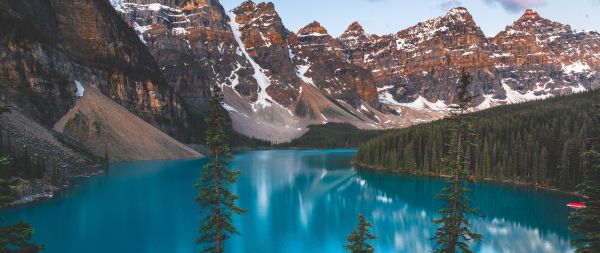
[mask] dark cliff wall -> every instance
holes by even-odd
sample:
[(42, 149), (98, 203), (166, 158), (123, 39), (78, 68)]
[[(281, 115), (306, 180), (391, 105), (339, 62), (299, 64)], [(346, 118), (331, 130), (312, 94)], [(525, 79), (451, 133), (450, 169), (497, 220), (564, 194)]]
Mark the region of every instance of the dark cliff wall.
[(0, 98), (22, 109), (25, 114), (46, 126), (51, 126), (67, 112), (74, 102), (76, 88), (75, 81), (95, 85), (106, 95), (140, 117), (172, 135), (179, 135), (184, 125), (185, 115), (180, 99), (166, 83), (160, 75), (156, 62), (134, 32), (119, 16), (106, 0), (30, 0), (26, 1), (12, 0), (0, 0), (0, 50)]

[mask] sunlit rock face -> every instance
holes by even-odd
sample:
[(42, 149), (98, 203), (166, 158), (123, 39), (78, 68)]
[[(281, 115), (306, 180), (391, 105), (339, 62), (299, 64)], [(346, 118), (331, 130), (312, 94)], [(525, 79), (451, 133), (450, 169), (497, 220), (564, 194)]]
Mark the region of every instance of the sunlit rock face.
[(455, 97), (453, 84), (457, 80), (461, 70), (467, 70), (473, 75), (474, 91), (479, 97), (474, 105), (481, 109), (498, 104), (519, 102), (593, 89), (600, 85), (597, 77), (600, 36), (597, 32), (576, 31), (565, 25), (545, 19), (533, 10), (527, 10), (520, 19), (492, 38), (486, 37), (465, 8), (455, 8), (443, 16), (423, 22), (394, 34), (380, 37), (366, 34), (359, 24), (355, 23), (338, 39), (344, 46), (343, 50), (348, 60), (371, 70), (379, 87), (380, 97), (393, 98), (392, 102), (407, 103), (423, 99), (433, 104), (443, 100), (444, 104), (451, 104)]
[(262, 3), (256, 4), (250, 1), (246, 1), (232, 11), (235, 15), (235, 22), (239, 24), (239, 29), (242, 42), (248, 54), (266, 73), (270, 80), (269, 88), (267, 86), (267, 91), (272, 98), (279, 103), (287, 107), (293, 103), (298, 97), (301, 80), (296, 74), (296, 69), (289, 55), (289, 46), (297, 40), (294, 34), (286, 29), (276, 11), (273, 3)]
[(563, 95), (594, 89), (600, 87), (597, 72), (600, 68), (600, 56), (597, 52), (600, 48), (600, 34), (593, 32), (577, 31), (566, 25), (551, 21), (542, 17), (536, 12), (528, 9), (521, 18), (490, 40), (495, 45), (495, 51), (491, 54), (495, 61), (496, 71), (502, 76), (501, 83), (505, 89), (511, 88), (526, 96)]
[(348, 61), (343, 54), (340, 43), (329, 35), (326, 29), (319, 23), (315, 21), (302, 28), (297, 34), (300, 42), (293, 50), (297, 60), (306, 70), (303, 75), (312, 79), (314, 85), (316, 85), (328, 95), (346, 102), (356, 108), (360, 107), (364, 103), (368, 104), (376, 108), (380, 107), (377, 96), (377, 92), (372, 74), (367, 70)]
[(249, 77), (252, 70), (243, 64), (239, 67), (235, 64), (245, 60), (239, 53), (224, 10), (217, 1), (184, 1), (132, 0), (119, 3), (116, 8), (130, 26), (136, 30), (141, 41), (145, 43), (158, 63), (162, 74), (184, 99), (187, 104), (199, 108), (204, 108), (210, 93), (209, 87), (212, 82), (233, 84), (234, 79), (230, 78), (232, 73), (244, 72), (240, 79), (245, 81), (235, 89), (248, 100), (255, 100), (257, 95), (257, 83)]

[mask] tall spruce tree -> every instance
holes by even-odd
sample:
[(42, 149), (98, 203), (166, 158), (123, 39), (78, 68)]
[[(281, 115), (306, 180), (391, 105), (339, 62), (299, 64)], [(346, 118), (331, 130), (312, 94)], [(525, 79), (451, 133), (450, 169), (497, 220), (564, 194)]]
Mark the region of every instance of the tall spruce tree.
[(446, 186), (437, 197), (446, 200), (446, 206), (440, 210), (441, 218), (433, 220), (435, 223), (441, 225), (437, 230), (433, 238), (436, 244), (435, 252), (454, 253), (459, 249), (463, 252), (472, 252), (469, 248), (468, 242), (482, 239), (480, 235), (470, 230), (471, 225), (466, 216), (469, 214), (477, 214), (477, 210), (469, 207), (469, 200), (466, 196), (467, 189), (464, 182), (468, 180), (470, 163), (469, 158), (466, 154), (469, 145), (473, 145), (472, 141), (474, 133), (471, 123), (471, 117), (467, 114), (467, 110), (474, 98), (470, 94), (469, 87), (473, 78), (468, 72), (463, 71), (460, 79), (457, 85), (457, 104), (451, 106), (451, 113), (450, 118), (454, 124), (449, 124), (448, 130), (450, 138), (445, 165), (449, 175)]
[(241, 214), (245, 212), (242, 208), (238, 207), (235, 202), (238, 197), (229, 190), (230, 185), (235, 184), (240, 172), (228, 169), (230, 162), (233, 158), (226, 141), (226, 135), (225, 131), (227, 122), (225, 116), (222, 105), (223, 101), (220, 87), (213, 84), (212, 91), (212, 96), (209, 102), (209, 114), (206, 120), (208, 128), (206, 134), (206, 144), (209, 151), (210, 162), (205, 165), (199, 177), (199, 181), (194, 187), (200, 191), (195, 200), (203, 209), (202, 211), (205, 215), (202, 220), (199, 228), (200, 236), (196, 241), (203, 246), (202, 252), (209, 252), (220, 253), (224, 252), (224, 242), (232, 235), (240, 234), (233, 225), (232, 214)]
[[(584, 181), (577, 186), (577, 192), (582, 195), (587, 197), (585, 205), (586, 207), (578, 209), (571, 213), (570, 218), (577, 223), (569, 229), (581, 236), (571, 241), (577, 248), (576, 252), (581, 253), (595, 253), (600, 252), (600, 136), (596, 128), (596, 137), (589, 140), (590, 148), (584, 155), (585, 160), (584, 164)], [(597, 119), (600, 123), (600, 114)]]
[(358, 217), (359, 222), (356, 228), (354, 228), (348, 237), (348, 244), (343, 247), (352, 253), (370, 253), (374, 252), (374, 248), (370, 245), (368, 241), (378, 238), (369, 232), (369, 228), (373, 226), (371, 223), (367, 222), (363, 214), (359, 214)]

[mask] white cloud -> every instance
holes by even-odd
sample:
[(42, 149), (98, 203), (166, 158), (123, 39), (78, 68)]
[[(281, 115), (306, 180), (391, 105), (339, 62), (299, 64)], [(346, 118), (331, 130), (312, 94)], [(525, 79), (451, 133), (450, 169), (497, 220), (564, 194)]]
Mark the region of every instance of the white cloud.
[(506, 10), (510, 12), (519, 12), (528, 8), (532, 8), (541, 6), (545, 5), (545, 0), (483, 0), (487, 3), (492, 5), (497, 4), (504, 8)]

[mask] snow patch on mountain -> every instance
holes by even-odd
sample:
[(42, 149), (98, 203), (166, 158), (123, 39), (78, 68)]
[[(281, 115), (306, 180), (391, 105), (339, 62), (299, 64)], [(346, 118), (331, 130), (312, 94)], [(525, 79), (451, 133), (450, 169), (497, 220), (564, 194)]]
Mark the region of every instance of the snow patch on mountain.
[(579, 93), (587, 91), (587, 90), (583, 85), (579, 84), (578, 83), (578, 87), (575, 88), (571, 87), (573, 93)]
[(379, 93), (379, 99), (381, 103), (391, 105), (402, 105), (396, 101), (393, 97), (393, 95), (388, 92), (390, 91), (384, 91)]
[(310, 68), (312, 66), (309, 64), (305, 64), (307, 65), (298, 65), (297, 68), (297, 73), (298, 77), (306, 83), (315, 86), (314, 82), (312, 78), (306, 76), (306, 74)]
[(495, 100), (494, 102), (493, 95), (491, 94), (484, 94), (484, 101), (475, 108), (478, 110), (482, 110), (491, 108), (494, 104)]
[(116, 11), (125, 13), (126, 11), (127, 13), (127, 8), (124, 6), (123, 1), (124, 0), (110, 0), (111, 5), (113, 6)]
[(172, 29), (173, 34), (176, 35), (185, 35), (190, 33), (184, 28), (180, 27), (176, 27)]
[(162, 5), (163, 4), (157, 3), (153, 3), (148, 5), (147, 4), (147, 8), (152, 11), (158, 11), (162, 9), (162, 8), (169, 9), (170, 9), (170, 7)]
[(85, 90), (85, 89), (81, 84), (80, 82), (76, 80), (75, 82), (76, 86), (76, 97), (83, 97)]
[(235, 39), (242, 53), (254, 69), (254, 77), (258, 84), (260, 89), (258, 93), (257, 101), (252, 104), (252, 107), (255, 112), (259, 108), (271, 106), (274, 100), (267, 94), (266, 90), (271, 84), (271, 79), (264, 74), (264, 70), (251, 58), (247, 52), (244, 44), (241, 38), (241, 34), (239, 25), (236, 21), (236, 14), (232, 12), (227, 13), (230, 19), (229, 24), (231, 28)]
[(569, 65), (563, 65), (562, 68), (565, 73), (582, 73), (591, 70), (590, 66), (585, 63), (581, 62), (580, 60)]
[(138, 32), (138, 36), (143, 43), (146, 44), (148, 44), (147, 43), (144, 38), (143, 34), (147, 31), (151, 29), (151, 25), (143, 26), (141, 26), (136, 22), (134, 20), (133, 25), (135, 27), (133, 27), (136, 32)]
[(400, 105), (404, 106), (418, 110), (429, 109), (435, 111), (446, 111), (449, 109), (447, 105), (441, 100), (436, 101), (438, 102), (433, 103), (429, 101), (425, 98), (421, 96), (419, 96), (416, 100), (410, 103), (400, 103)]
[(523, 94), (518, 91), (514, 90), (507, 84), (506, 84), (503, 79), (502, 84), (502, 86), (506, 93), (506, 99), (505, 101), (512, 104), (513, 103), (518, 103), (535, 100), (544, 99), (548, 98), (553, 96), (551, 94), (547, 94), (537, 95), (532, 91), (528, 91), (524, 94)]
[(297, 36), (301, 38), (304, 37), (317, 37), (329, 35), (327, 34), (319, 33), (315, 32), (311, 32), (313, 33), (305, 34), (300, 34)]

